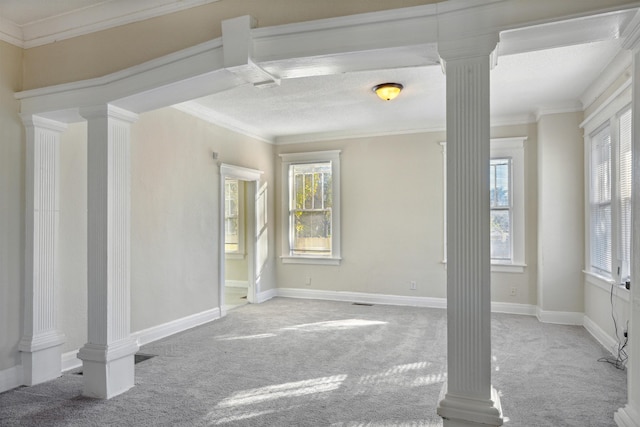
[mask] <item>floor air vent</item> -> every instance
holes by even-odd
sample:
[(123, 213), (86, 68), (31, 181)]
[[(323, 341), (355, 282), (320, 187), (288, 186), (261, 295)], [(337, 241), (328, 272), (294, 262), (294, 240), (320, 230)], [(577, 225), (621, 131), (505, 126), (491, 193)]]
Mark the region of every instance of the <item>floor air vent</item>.
[(373, 306), (373, 304), (367, 303), (361, 303), (355, 302), (351, 305), (364, 306)]
[[(158, 355), (141, 353), (137, 353), (135, 354), (134, 355), (134, 364), (136, 364), (140, 363), (157, 356)], [(72, 372), (72, 374), (77, 375), (83, 375), (83, 371), (81, 370), (77, 370), (79, 371)]]

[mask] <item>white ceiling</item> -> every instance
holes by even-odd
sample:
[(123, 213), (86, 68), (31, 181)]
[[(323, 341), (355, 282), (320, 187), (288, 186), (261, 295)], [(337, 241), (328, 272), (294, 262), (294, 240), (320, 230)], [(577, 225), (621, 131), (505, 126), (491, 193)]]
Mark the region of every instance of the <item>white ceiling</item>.
[[(205, 112), (211, 121), (270, 141), (289, 142), (373, 134), (442, 129), (445, 125), (445, 79), (440, 65), (425, 65), (406, 68), (349, 72), (338, 74), (283, 79), (280, 86), (258, 88), (248, 84), (196, 100), (189, 106)], [(491, 113), (493, 123), (532, 122), (539, 113), (583, 110), (581, 98), (595, 79), (621, 50), (619, 38), (582, 44), (539, 49), (534, 46), (524, 53), (508, 54), (518, 42), (521, 46), (533, 37), (524, 29), (521, 33), (509, 33), (501, 47), (506, 53), (499, 56), (497, 65), (491, 73)], [(91, 8), (115, 7), (126, 3), (121, 0), (0, 0), (0, 17), (17, 25), (29, 25), (61, 15), (71, 16)], [(388, 102), (379, 100), (371, 90), (374, 85), (387, 81), (401, 83), (406, 87), (396, 100)], [(213, 0), (136, 0), (135, 4), (158, 7), (185, 2), (197, 3)], [(620, 15), (610, 22), (617, 30), (632, 14)], [(588, 23), (569, 27), (574, 35)]]

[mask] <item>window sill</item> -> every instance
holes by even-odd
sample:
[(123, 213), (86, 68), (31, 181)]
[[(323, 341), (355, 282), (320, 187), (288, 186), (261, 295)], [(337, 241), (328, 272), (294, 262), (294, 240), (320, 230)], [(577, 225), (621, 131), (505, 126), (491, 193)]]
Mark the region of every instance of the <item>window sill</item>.
[(630, 291), (626, 289), (623, 285), (615, 283), (612, 279), (587, 271), (583, 271), (587, 283), (595, 287), (599, 288), (608, 293), (611, 293), (613, 285), (613, 289), (614, 295), (621, 299), (625, 301), (629, 301)]
[(242, 260), (245, 258), (246, 254), (238, 252), (239, 253), (225, 253), (225, 259), (236, 260)]
[[(491, 273), (517, 273), (522, 274), (527, 266), (526, 264), (512, 263), (491, 263)], [(445, 267), (445, 270), (447, 265), (447, 261), (443, 259), (442, 263)]]
[(281, 256), (282, 264), (304, 264), (327, 265), (340, 265), (342, 259), (335, 257), (321, 257), (299, 256)]

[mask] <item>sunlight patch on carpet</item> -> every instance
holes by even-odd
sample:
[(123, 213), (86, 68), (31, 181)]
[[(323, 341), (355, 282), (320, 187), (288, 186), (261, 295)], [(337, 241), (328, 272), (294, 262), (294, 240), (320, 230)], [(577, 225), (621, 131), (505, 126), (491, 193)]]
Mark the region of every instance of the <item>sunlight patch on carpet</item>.
[(216, 407), (220, 408), (250, 405), (285, 398), (298, 397), (313, 394), (324, 393), (338, 389), (342, 383), (347, 377), (347, 375), (338, 375), (336, 376), (326, 377), (314, 379), (269, 386), (248, 390), (238, 392), (220, 402)]
[(224, 341), (243, 340), (260, 339), (269, 338), (277, 336), (276, 334), (270, 333), (263, 333), (265, 334), (260, 334), (243, 336), (239, 336), (223, 337), (217, 338), (218, 341)]
[(282, 328), (284, 330), (318, 331), (333, 330), (342, 330), (355, 328), (369, 326), (383, 325), (389, 323), (382, 321), (376, 321), (360, 319), (345, 319), (343, 320), (325, 321), (299, 325)]

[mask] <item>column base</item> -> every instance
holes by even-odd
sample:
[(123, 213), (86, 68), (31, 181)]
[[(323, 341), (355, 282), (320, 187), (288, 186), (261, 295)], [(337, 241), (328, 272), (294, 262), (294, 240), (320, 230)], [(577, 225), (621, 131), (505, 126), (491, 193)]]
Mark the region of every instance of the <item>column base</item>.
[(618, 427), (640, 427), (640, 414), (637, 410), (633, 408), (628, 404), (624, 408), (620, 408), (614, 415), (614, 420)]
[(57, 331), (51, 331), (46, 333), (41, 334), (31, 337), (24, 337), (21, 341), (18, 347), (21, 353), (21, 358), (23, 370), (23, 381), (24, 385), (31, 386), (51, 380), (60, 377), (62, 373), (62, 346), (65, 341), (65, 335)]
[(87, 397), (102, 399), (109, 399), (125, 392), (135, 385), (134, 355), (140, 349), (136, 341), (129, 338), (107, 345), (89, 343), (79, 350), (77, 357), (83, 361), (83, 378), (84, 382), (83, 395)]
[(469, 397), (454, 395), (447, 392), (447, 384), (445, 381), (440, 397), (440, 401), (436, 412), (443, 418), (443, 427), (472, 427), (501, 426), (503, 422), (502, 409), (497, 391), (491, 386), (491, 399), (480, 399)]

